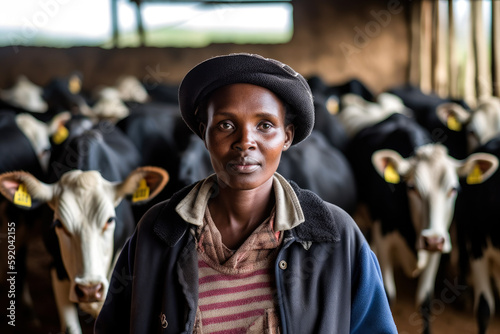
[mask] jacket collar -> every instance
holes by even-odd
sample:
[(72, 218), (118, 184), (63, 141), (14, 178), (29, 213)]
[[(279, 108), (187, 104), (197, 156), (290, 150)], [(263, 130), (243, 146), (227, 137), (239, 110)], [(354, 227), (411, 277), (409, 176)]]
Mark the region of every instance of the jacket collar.
[[(283, 185), (284, 192), (288, 187), (293, 190), (293, 196), (286, 196), (300, 209), (291, 214), (292, 218), (288, 217), (292, 222), (285, 226), (277, 226), (277, 230), (285, 230), (285, 233), (290, 233), (299, 242), (331, 242), (340, 240), (338, 228), (334, 218), (328, 207), (322, 199), (311, 191), (302, 189), (291, 180), (289, 184), (283, 177), (279, 176), (278, 182)], [(197, 212), (200, 208), (195, 205), (202, 205), (203, 213), (208, 199), (213, 190), (212, 183), (208, 186), (206, 186), (207, 179), (201, 181), (186, 187), (175, 194), (168, 200), (163, 202), (160, 214), (155, 219), (153, 229), (160, 239), (168, 245), (172, 247), (179, 241), (186, 232), (191, 224), (197, 225), (199, 217), (197, 213), (188, 214), (189, 210), (178, 209), (186, 206), (194, 208), (193, 212)], [(185, 200), (198, 191), (199, 195), (203, 197), (203, 201)], [(291, 215), (284, 211), (283, 215)], [(277, 210), (280, 205), (278, 203)], [(181, 211), (181, 215), (177, 212)]]
[[(275, 173), (273, 177), (273, 189), (276, 201), (275, 206), (276, 217), (275, 222), (275, 230), (280, 231), (289, 230), (304, 222), (304, 217), (302, 209), (296, 194), (291, 186), (279, 173)], [(210, 198), (216, 196), (218, 187), (215, 174), (198, 183), (176, 206), (176, 212), (187, 222), (196, 226), (202, 226), (205, 213), (206, 207)]]

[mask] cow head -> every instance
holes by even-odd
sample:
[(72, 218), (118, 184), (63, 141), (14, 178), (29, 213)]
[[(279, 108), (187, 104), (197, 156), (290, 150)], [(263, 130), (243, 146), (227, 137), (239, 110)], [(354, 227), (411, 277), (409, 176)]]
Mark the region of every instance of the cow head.
[(86, 312), (96, 316), (100, 310), (108, 289), (108, 278), (111, 273), (115, 256), (113, 252), (114, 241), (113, 236), (115, 228), (115, 209), (125, 196), (132, 195), (132, 201), (143, 202), (155, 197), (162, 189), (168, 180), (168, 174), (163, 169), (155, 167), (141, 167), (132, 172), (123, 182), (110, 182), (104, 179), (99, 172), (75, 170), (65, 173), (55, 184), (45, 184), (27, 172), (8, 172), (0, 175), (0, 190), (5, 197), (19, 206), (28, 207), (32, 201), (44, 201), (54, 210), (54, 224), (60, 247), (62, 259), (70, 280), (71, 286), (68, 300), (79, 304)]
[(477, 107), (470, 112), (466, 111), (463, 107), (455, 103), (450, 102), (441, 104), (435, 109), (439, 120), (452, 130), (459, 131), (466, 128), (467, 134), (468, 151), (471, 152), (480, 145), (484, 144), (496, 136), (500, 133), (500, 99), (497, 97), (482, 97), (478, 103)]
[(28, 111), (39, 113), (43, 113), (47, 111), (48, 107), (42, 96), (43, 89), (33, 83), (27, 78), (22, 75), (17, 78), (16, 84), (11, 88), (12, 89), (0, 91), (0, 98), (13, 106), (20, 107)]
[(117, 79), (115, 86), (118, 91), (119, 91), (120, 97), (123, 101), (135, 102), (140, 103), (147, 103), (150, 99), (149, 95), (143, 84), (135, 77), (130, 75), (126, 75), (128, 76), (123, 76)]
[(490, 177), (498, 167), (498, 160), (495, 156), (484, 153), (476, 153), (461, 161), (456, 160), (448, 155), (446, 148), (440, 144), (428, 144), (418, 148), (413, 156), (406, 159), (393, 150), (378, 150), (372, 156), (372, 161), (377, 171), (388, 183), (399, 183), (402, 179), (407, 186), (410, 214), (417, 238), (415, 245), (418, 253), (417, 273), (425, 267), (430, 252), (442, 252), (446, 253), (451, 251), (451, 243), (448, 230), (453, 217), (455, 202), (459, 185), (459, 177), (467, 177), (468, 183), (481, 183)]
[(92, 115), (88, 115), (89, 117), (99, 119), (106, 119), (115, 122), (128, 116), (130, 111), (123, 101), (120, 96), (120, 92), (116, 88), (110, 87), (104, 87), (96, 92), (97, 100), (95, 104), (92, 108)]
[(349, 93), (343, 95), (341, 98), (341, 103), (342, 109), (338, 116), (340, 121), (348, 135), (352, 138), (361, 130), (378, 123), (386, 119), (395, 113), (399, 113), (408, 115), (409, 111), (405, 106), (400, 98), (390, 93), (382, 93), (377, 96), (377, 102), (370, 102), (355, 94)]
[(71, 114), (68, 112), (62, 112), (53, 117), (50, 123), (45, 123), (36, 119), (36, 118), (27, 113), (21, 113), (16, 116), (16, 123), (19, 128), (29, 140), (36, 154), (41, 166), (44, 171), (47, 171), (50, 157), (50, 150), (51, 148), (50, 137), (58, 132), (63, 125), (71, 118)]

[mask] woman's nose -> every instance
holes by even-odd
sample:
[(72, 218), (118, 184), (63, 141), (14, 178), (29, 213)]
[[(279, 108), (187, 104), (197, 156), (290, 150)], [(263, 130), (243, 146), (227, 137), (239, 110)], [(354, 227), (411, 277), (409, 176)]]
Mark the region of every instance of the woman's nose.
[(250, 129), (246, 128), (242, 128), (238, 133), (237, 138), (233, 146), (236, 150), (241, 151), (250, 150), (255, 148), (256, 144), (254, 138), (253, 133)]

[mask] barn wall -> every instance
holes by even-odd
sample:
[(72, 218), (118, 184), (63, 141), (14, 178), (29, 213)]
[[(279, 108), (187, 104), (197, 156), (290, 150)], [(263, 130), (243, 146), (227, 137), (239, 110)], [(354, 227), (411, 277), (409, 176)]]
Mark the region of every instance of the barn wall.
[(23, 74), (39, 85), (45, 85), (53, 76), (63, 76), (75, 70), (81, 71), (84, 76), (84, 88), (88, 89), (100, 84), (107, 85), (112, 84), (121, 74), (134, 74), (146, 84), (153, 85), (157, 82), (170, 83), (178, 83), (189, 69), (202, 60), (215, 55), (236, 52), (251, 52), (278, 59), (288, 64), (305, 76), (318, 75), (328, 83), (334, 84), (355, 77), (363, 81), (376, 92), (405, 82), (408, 63), (408, 50), (407, 11), (402, 0), (382, 0), (356, 1), (334, 0), (327, 1), (317, 0), (295, 0), (294, 5), (294, 36), (289, 43), (277, 45), (251, 45), (217, 44), (200, 49), (182, 48), (133, 48), (105, 49), (89, 47), (77, 47), (73, 48), (5, 47), (0, 48), (0, 88), (7, 88), (11, 86), (18, 75)]

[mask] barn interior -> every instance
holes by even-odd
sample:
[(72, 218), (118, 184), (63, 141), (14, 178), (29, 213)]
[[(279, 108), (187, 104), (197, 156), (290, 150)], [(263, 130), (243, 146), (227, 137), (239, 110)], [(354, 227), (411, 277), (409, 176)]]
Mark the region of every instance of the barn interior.
[[(201, 48), (153, 47), (119, 47), (107, 49), (92, 47), (50, 48), (20, 45), (15, 47), (7, 46), (0, 48), (0, 54), (2, 65), (1, 88), (7, 88), (13, 85), (18, 75), (25, 74), (35, 83), (41, 85), (46, 84), (53, 76), (62, 76), (78, 69), (84, 76), (83, 84), (85, 90), (99, 85), (112, 85), (120, 75), (129, 74), (148, 80), (152, 72), (157, 71), (155, 80), (175, 84), (179, 82), (189, 69), (206, 58), (221, 54), (240, 52), (248, 52), (260, 54), (266, 57), (280, 59), (305, 76), (319, 75), (328, 82), (339, 82), (352, 78), (358, 78), (375, 90), (381, 91), (389, 87), (404, 83), (408, 74), (409, 54), (409, 33), (407, 24), (408, 6), (404, 1), (363, 1), (362, 4), (334, 0), (327, 2), (314, 0), (309, 2), (299, 1), (293, 3), (293, 35), (288, 42), (279, 44), (259, 44), (243, 45), (224, 43), (214, 43)], [(376, 13), (389, 10), (394, 14), (379, 19)], [(59, 15), (63, 15), (64, 8), (61, 4)]]
[[(48, 0), (38, 2), (24, 14), (15, 13), (17, 21), (21, 22), (19, 30), (7, 32), (0, 48), (0, 91), (12, 89), (20, 76), (25, 76), (34, 84), (43, 87), (48, 85), (53, 78), (66, 77), (76, 72), (81, 76), (81, 90), (90, 96), (95, 88), (114, 85), (121, 76), (132, 75), (148, 88), (155, 88), (159, 85), (176, 87), (191, 68), (204, 60), (217, 55), (242, 52), (253, 53), (282, 61), (307, 78), (318, 77), (328, 86), (341, 85), (352, 80), (358, 80), (368, 88), (374, 96), (408, 84), (419, 89), (425, 94), (445, 99), (463, 100), (471, 108), (475, 108), (483, 96), (500, 96), (500, 2), (484, 0), (371, 0), (349, 1), (338, 0), (244, 1), (212, 1), (108, 0), (111, 26), (105, 45), (42, 46), (34, 42), (41, 27), (65, 15), (77, 1)], [(149, 5), (170, 2), (223, 9), (218, 19), (224, 20), (224, 9), (256, 3), (286, 4), (290, 9), (292, 27), (289, 38), (280, 42), (209, 42), (205, 45), (185, 46), (162, 46), (148, 45), (149, 31), (139, 24), (141, 11)], [(29, 234), (23, 237), (28, 242), (27, 259), (27, 281), (30, 287), (34, 309), (39, 319), (34, 323), (23, 323), (24, 314), (18, 310), (16, 325), (11, 327), (4, 316), (0, 328), (1, 333), (59, 333), (59, 322), (50, 284), (49, 266), (51, 262), (40, 235), (43, 229), (38, 226), (32, 226)], [(477, 333), (471, 286), (460, 290), (458, 264), (459, 260), (454, 248), (452, 252), (443, 256), (435, 287), (435, 296), (431, 301), (431, 325), (434, 333)], [(391, 306), (399, 333), (421, 333), (422, 320), (415, 305), (416, 278), (407, 277), (402, 270), (396, 269), (398, 298)], [(128, 3), (138, 16), (135, 20), (134, 36), (136, 46), (126, 45), (113, 13), (116, 3)], [(82, 311), (79, 315), (84, 333), (92, 333), (93, 319)], [(498, 310), (490, 320), (488, 334), (500, 333), (500, 314)], [(2, 257), (7, 253), (7, 234), (1, 231)], [(9, 5), (5, 3), (0, 17), (9, 15)], [(8, 303), (7, 290), (2, 288), (2, 303)], [(98, 24), (90, 16), (88, 26)], [(2, 217), (2, 225), (6, 226), (8, 218)], [(463, 16), (456, 15), (462, 9)]]

